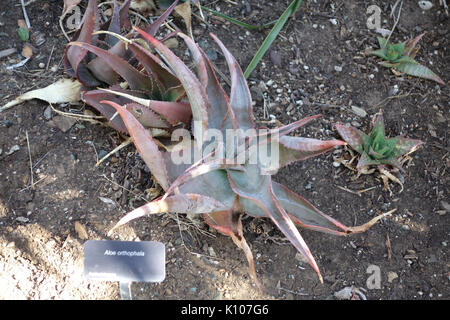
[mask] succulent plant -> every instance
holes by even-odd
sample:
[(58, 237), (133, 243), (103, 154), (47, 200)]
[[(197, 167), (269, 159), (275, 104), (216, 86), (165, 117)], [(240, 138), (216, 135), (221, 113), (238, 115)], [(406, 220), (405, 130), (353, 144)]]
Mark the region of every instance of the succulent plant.
[(375, 165), (388, 165), (403, 170), (401, 165), (398, 160), (401, 156), (414, 152), (419, 145), (423, 144), (421, 140), (407, 138), (400, 136), (392, 138), (387, 138), (385, 134), (385, 128), (382, 109), (376, 114), (372, 130), (369, 135), (364, 133), (358, 129), (353, 127), (340, 124), (336, 124), (336, 129), (344, 140), (353, 149), (358, 152), (361, 156), (357, 165), (358, 169), (366, 166)]
[(379, 64), (385, 67), (392, 68), (398, 71), (409, 75), (423, 78), (433, 80), (443, 85), (445, 85), (442, 79), (428, 68), (420, 64), (414, 59), (419, 49), (417, 45), (425, 33), (424, 33), (412, 39), (404, 42), (393, 44), (389, 43), (387, 39), (381, 37), (377, 37), (380, 49), (369, 52), (369, 54), (379, 57), (385, 60)]
[[(185, 92), (179, 80), (158, 56), (151, 52), (146, 41), (139, 37), (131, 28), (128, 18), (129, 0), (124, 1), (120, 8), (115, 0), (112, 17), (106, 23), (101, 24), (96, 0), (90, 0), (83, 18), (83, 23), (79, 30), (74, 37), (75, 41), (68, 44), (64, 56), (64, 61), (66, 72), (75, 77), (83, 84), (81, 99), (101, 112), (116, 130), (127, 133), (127, 129), (120, 117), (115, 117), (115, 110), (108, 105), (99, 102), (106, 99), (126, 106), (146, 128), (157, 128), (168, 129), (180, 122), (189, 124), (191, 117), (189, 103), (181, 100), (185, 97)], [(175, 1), (156, 21), (144, 29), (148, 34), (155, 35), (158, 29), (174, 8), (179, 1)], [(124, 36), (119, 36), (122, 29), (129, 30)], [(139, 99), (140, 104), (132, 100), (130, 96)]]
[[(300, 196), (272, 179), (271, 174), (289, 163), (319, 155), (345, 143), (340, 140), (321, 141), (317, 139), (289, 136), (287, 134), (321, 116), (311, 116), (275, 129), (256, 131), (254, 121), (250, 91), (239, 64), (218, 38), (210, 34), (219, 46), (227, 62), (232, 81), (229, 97), (219, 83), (208, 57), (192, 39), (180, 33), (191, 52), (197, 75), (192, 71), (172, 52), (164, 44), (145, 32), (136, 28), (138, 32), (162, 54), (184, 87), (192, 109), (193, 121), (192, 133), (194, 142), (189, 137), (178, 144), (179, 150), (163, 151), (156, 142), (127, 108), (113, 101), (100, 101), (113, 107), (121, 116), (141, 156), (157, 181), (165, 191), (165, 195), (126, 214), (109, 232), (134, 219), (147, 215), (167, 212), (203, 215), (205, 222), (218, 231), (231, 237), (235, 244), (244, 251), (253, 277), (258, 286), (252, 252), (244, 237), (241, 218), (244, 213), (256, 218), (270, 218), (295, 247), (308, 261), (322, 280), (317, 264), (295, 225), (341, 236), (366, 230), (383, 216), (378, 217), (361, 226), (349, 227), (326, 215)], [(191, 162), (179, 162), (174, 160), (181, 154), (194, 152), (200, 150), (201, 157), (197, 160), (190, 158)], [(233, 137), (216, 144), (211, 148), (212, 141), (207, 136), (211, 132)], [(277, 161), (264, 162), (259, 149), (270, 150), (268, 154), (270, 159), (277, 157)], [(227, 150), (226, 156), (223, 156), (222, 150)], [(252, 158), (256, 151), (257, 157)]]

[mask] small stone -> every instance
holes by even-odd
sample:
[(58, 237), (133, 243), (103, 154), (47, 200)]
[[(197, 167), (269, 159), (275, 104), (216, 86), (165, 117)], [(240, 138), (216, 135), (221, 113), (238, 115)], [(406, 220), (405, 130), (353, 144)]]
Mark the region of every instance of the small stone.
[(402, 225), (402, 229), (406, 230), (406, 231), (410, 230), (409, 226), (405, 225)]
[(48, 107), (45, 109), (43, 114), (46, 119), (49, 120), (52, 118), (52, 110), (50, 106), (46, 106)]
[(66, 132), (76, 123), (76, 119), (67, 117), (60, 115), (56, 116), (52, 119), (53, 122), (61, 131)]
[(367, 112), (363, 109), (356, 106), (351, 106), (351, 108), (353, 112), (354, 113), (360, 117), (365, 117), (367, 116)]
[(340, 166), (340, 163), (339, 162), (333, 161), (333, 163), (332, 163), (335, 168), (336, 166), (336, 168)]
[(210, 247), (209, 245), (208, 250), (208, 252), (210, 256), (215, 257), (217, 256), (213, 248), (214, 247)]
[(38, 65), (40, 69), (41, 69), (45, 68), (45, 64), (42, 62), (40, 63), (38, 64), (40, 65)]
[(335, 71), (338, 72), (342, 72), (342, 70), (343, 70), (341, 66), (334, 66)]
[(215, 61), (218, 57), (216, 50), (212, 49), (207, 49), (205, 52), (208, 57), (211, 61)]
[(20, 216), (15, 219), (18, 221), (24, 223), (29, 222), (29, 219), (25, 217)]
[(392, 272), (388, 272), (387, 276), (389, 284), (390, 283), (392, 283), (394, 279), (398, 278), (398, 277), (397, 273), (390, 271)]
[(433, 6), (432, 2), (430, 1), (419, 1), (418, 3), (419, 7), (423, 10), (428, 10), (432, 8)]
[(332, 18), (331, 20), (330, 18), (330, 22), (334, 25), (337, 25), (338, 23), (336, 19)]
[(301, 253), (297, 252), (295, 256), (295, 258), (296, 260), (305, 264), (306, 264), (310, 263), (308, 261)]
[(282, 66), (282, 62), (281, 55), (275, 50), (271, 50), (270, 53), (270, 58), (272, 62), (275, 66), (280, 67)]
[(444, 209), (448, 212), (450, 212), (450, 205), (449, 203), (445, 201), (441, 201), (441, 205), (443, 209)]

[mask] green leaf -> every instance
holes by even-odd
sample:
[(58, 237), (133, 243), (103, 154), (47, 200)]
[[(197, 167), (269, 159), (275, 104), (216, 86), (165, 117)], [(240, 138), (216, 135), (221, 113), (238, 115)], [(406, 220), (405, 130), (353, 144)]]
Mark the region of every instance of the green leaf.
[(387, 55), (387, 50), (386, 48), (382, 48), (382, 49), (375, 50), (370, 52), (371, 55), (374, 55), (386, 60), (388, 60), (389, 59)]
[(29, 32), (27, 28), (24, 28), (22, 27), (17, 30), (19, 36), (21, 40), (25, 42), (29, 40)]
[(392, 49), (399, 53), (400, 55), (402, 54), (405, 47), (405, 42), (401, 42), (401, 43), (396, 44), (392, 46)]
[(377, 37), (378, 42), (381, 49), (382, 49), (386, 48), (387, 42), (388, 44), (387, 39), (381, 37)]
[(260, 30), (268, 27), (276, 23), (278, 21), (276, 20), (272, 21), (268, 23), (261, 25), (250, 25), (233, 18), (214, 10), (207, 7), (201, 6), (201, 9), (211, 13), (226, 20), (239, 26), (245, 28), (249, 30)]
[(283, 13), (277, 21), (277, 22), (271, 30), (265, 39), (253, 58), (246, 69), (244, 73), (246, 79), (256, 67), (257, 65), (278, 35), (281, 30), (288, 19), (298, 8), (302, 2), (302, 0), (293, 0), (289, 6)]
[(445, 83), (441, 78), (428, 68), (420, 64), (416, 63), (401, 63), (394, 67), (394, 68), (399, 71), (412, 76), (418, 77), (435, 81), (443, 85), (445, 85)]

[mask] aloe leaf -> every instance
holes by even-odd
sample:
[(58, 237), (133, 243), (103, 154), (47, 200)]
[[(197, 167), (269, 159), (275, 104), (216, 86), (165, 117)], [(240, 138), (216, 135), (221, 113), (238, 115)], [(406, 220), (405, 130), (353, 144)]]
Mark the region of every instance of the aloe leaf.
[(169, 125), (164, 121), (156, 114), (147, 107), (144, 106), (137, 103), (129, 103), (124, 106), (145, 128), (169, 128)]
[(418, 50), (418, 48), (416, 47), (418, 43), (422, 38), (425, 34), (426, 33), (423, 33), (419, 35), (412, 39), (407, 41), (405, 44), (404, 51), (403, 49), (403, 54), (412, 57), (410, 58), (414, 58)]
[(304, 228), (312, 229), (318, 231), (339, 235), (344, 235), (349, 228), (327, 215), (323, 213), (302, 197), (281, 184), (272, 181), (272, 188), (273, 192), (283, 207), (287, 212), (294, 222)]
[[(136, 43), (130, 43), (128, 46), (133, 53), (136, 58), (150, 75), (152, 76), (156, 83), (159, 90), (159, 94), (166, 95), (169, 88), (179, 87), (181, 84), (177, 77), (170, 72), (162, 63), (160, 59), (155, 56), (138, 44)], [(169, 98), (177, 101), (185, 94), (184, 89), (179, 90), (178, 96), (173, 96)], [(156, 92), (153, 92), (151, 96), (155, 96)], [(154, 91), (157, 89), (154, 87)]]
[(169, 7), (167, 9), (160, 17), (151, 24), (144, 29), (145, 32), (151, 36), (154, 36), (162, 24), (167, 18), (178, 4), (178, 0), (175, 0), (172, 5)]
[(364, 152), (362, 153), (357, 165), (357, 169), (359, 169), (363, 167), (373, 165), (377, 165), (381, 163), (380, 161), (372, 159), (369, 156), (366, 152)]
[[(120, 18), (119, 7), (117, 3), (117, 0), (113, 0), (113, 13), (109, 23), (108, 31), (113, 33), (120, 34), (121, 29), (120, 24)], [(115, 45), (118, 41), (119, 40), (115, 37), (108, 34), (107, 36), (106, 34), (106, 43), (111, 47)]]
[(423, 144), (423, 141), (415, 139), (406, 138), (406, 137), (399, 136), (391, 139), (395, 139), (395, 144), (394, 151), (392, 156), (396, 158), (409, 153), (414, 152), (417, 148), (419, 146)]
[(168, 190), (169, 183), (165, 166), (164, 159), (159, 151), (158, 146), (148, 132), (136, 119), (132, 114), (123, 107), (113, 102), (107, 101), (101, 101), (101, 103), (105, 103), (111, 105), (119, 113), (127, 128), (139, 153), (155, 178), (164, 190)]
[(296, 161), (305, 160), (311, 157), (317, 156), (330, 150), (337, 146), (345, 145), (345, 142), (338, 140), (332, 140), (324, 141), (316, 139), (306, 138), (300, 137), (284, 136), (279, 139), (279, 166), (277, 169), (285, 166), (291, 163)]
[(246, 130), (254, 127), (253, 115), (252, 100), (250, 91), (248, 87), (247, 82), (237, 61), (219, 39), (215, 35), (211, 34), (210, 35), (219, 46), (223, 53), (227, 62), (231, 78), (230, 106), (234, 113), (240, 129)]
[(390, 60), (389, 59), (387, 55), (387, 50), (384, 48), (376, 50), (370, 52), (369, 54), (374, 55), (386, 60)]
[(77, 46), (85, 49), (95, 54), (109, 64), (111, 68), (127, 81), (131, 89), (140, 90), (151, 91), (153, 86), (152, 79), (137, 70), (131, 66), (128, 62), (121, 58), (107, 51), (87, 43), (77, 42), (72, 42), (68, 44), (72, 46)]
[[(231, 187), (236, 194), (254, 203), (261, 209), (265, 211), (267, 216), (271, 218), (271, 219), (280, 230), (289, 240), (294, 246), (308, 261), (318, 275), (321, 282), (323, 281), (318, 266), (309, 249), (300, 234), (294, 223), (283, 208), (279, 201), (273, 193), (271, 189), (271, 181), (270, 176), (260, 176), (255, 179), (259, 181), (259, 187), (258, 192), (254, 192), (253, 187), (248, 187), (248, 178), (256, 178), (251, 176), (252, 171), (247, 170), (245, 173), (229, 171), (227, 171)], [(247, 202), (240, 202), (243, 206), (244, 210), (248, 211), (245, 205)]]
[(399, 55), (402, 55), (403, 52), (405, 47), (405, 42), (400, 42), (402, 43), (398, 43), (392, 46), (392, 49), (396, 51)]
[(203, 144), (204, 137), (208, 128), (208, 114), (209, 104), (206, 93), (200, 82), (192, 72), (172, 51), (159, 41), (138, 28), (133, 28), (137, 31), (154, 46), (159, 50), (166, 59), (184, 87), (186, 91), (191, 106), (194, 123), (194, 128), (193, 132), (197, 142)]
[[(255, 268), (253, 255), (251, 250), (246, 241), (243, 235), (243, 231), (241, 219), (241, 210), (237, 210), (233, 208), (228, 210), (215, 212), (203, 215), (205, 221), (208, 225), (222, 233), (231, 237), (233, 241), (237, 246), (243, 250), (246, 256), (249, 266), (250, 272), (254, 279), (257, 285), (260, 290), (262, 289), (257, 277)], [(235, 203), (238, 202), (236, 199)]]
[(270, 47), (287, 21), (291, 15), (295, 13), (295, 12), (301, 4), (303, 0), (294, 0), (283, 13), (279, 18), (267, 36), (249, 64), (244, 73), (246, 79), (256, 67), (259, 62)]
[(113, 94), (109, 93), (99, 90), (90, 90), (82, 93), (81, 97), (82, 101), (98, 110), (109, 122), (114, 129), (120, 132), (129, 133), (121, 117), (116, 117), (112, 118), (116, 113), (115, 109), (109, 105), (99, 102), (105, 100), (109, 100), (119, 104), (129, 103), (131, 101), (127, 100), (118, 98)]
[[(83, 48), (75, 46), (68, 46), (67, 45), (64, 56), (65, 71), (76, 76), (80, 82), (87, 86), (97, 86), (100, 84), (85, 67), (81, 63), (86, 56), (87, 50)], [(92, 35), (96, 27), (96, 20), (99, 16), (96, 0), (89, 0), (88, 6), (83, 18), (84, 22), (79, 33), (77, 40), (81, 42), (90, 43), (94, 40)]]
[(189, 103), (185, 102), (163, 101), (145, 99), (137, 96), (133, 94), (127, 90), (121, 90), (99, 89), (128, 99), (150, 108), (151, 109), (159, 114), (166, 120), (173, 125), (174, 125), (180, 122), (187, 124), (190, 122), (191, 115), (191, 111)]
[(410, 63), (417, 64), (417, 62), (412, 58), (408, 56), (405, 55), (399, 58), (395, 61), (396, 65), (398, 63)]
[(377, 37), (378, 42), (381, 49), (387, 48), (386, 47), (388, 43), (387, 39), (386, 39), (382, 37)]
[(406, 74), (413, 76), (431, 80), (435, 81), (445, 86), (445, 82), (437, 75), (432, 71), (429, 68), (417, 63), (401, 63), (397, 65), (396, 64), (395, 69)]
[(347, 142), (350, 146), (352, 148), (359, 153), (363, 153), (364, 151), (364, 139), (368, 139), (367, 135), (365, 134), (361, 131), (351, 126), (347, 126), (340, 124), (335, 124), (336, 128), (338, 132), (345, 142)]
[(197, 74), (197, 76), (204, 88), (206, 89), (206, 88), (208, 84), (208, 77), (207, 73), (205, 60), (199, 49), (198, 45), (189, 37), (186, 35), (182, 33), (178, 33), (179, 36), (183, 39), (187, 46), (191, 54), (192, 59), (196, 68)]
[(185, 172), (176, 179), (170, 186), (163, 197), (163, 199), (170, 195), (174, 189), (178, 187), (182, 184), (189, 180), (212, 171), (226, 169), (238, 171), (245, 171), (244, 167), (243, 167), (232, 160), (224, 159), (216, 159), (203, 163)]
[[(87, 64), (87, 67), (91, 73), (95, 76), (95, 78), (106, 83), (110, 85), (116, 84), (118, 80), (119, 76), (110, 65), (109, 63), (100, 57), (96, 57)], [(114, 46), (109, 49), (108, 52), (119, 57), (124, 57), (126, 52), (126, 48), (124, 42), (117, 42)]]
[(210, 128), (227, 130), (226, 129), (238, 129), (238, 124), (233, 111), (230, 106), (228, 97), (219, 82), (217, 78), (211, 63), (204, 52), (200, 47), (200, 51), (204, 58), (206, 63), (206, 67), (208, 82), (207, 81), (206, 91), (209, 100), (212, 106), (209, 111), (209, 115), (208, 119)]
[(146, 215), (164, 213), (185, 213), (202, 214), (222, 210), (226, 210), (227, 208), (224, 204), (212, 198), (196, 194), (191, 194), (180, 194), (174, 195), (163, 200), (155, 200), (144, 205), (128, 213), (122, 218), (119, 221), (108, 233), (109, 234), (117, 228), (135, 219)]

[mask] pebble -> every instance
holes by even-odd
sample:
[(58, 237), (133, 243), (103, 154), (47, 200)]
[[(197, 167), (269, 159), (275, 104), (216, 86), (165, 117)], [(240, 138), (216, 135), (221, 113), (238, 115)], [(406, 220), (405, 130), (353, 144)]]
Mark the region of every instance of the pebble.
[(398, 277), (397, 273), (390, 271), (392, 272), (388, 272), (387, 276), (389, 284), (390, 283), (392, 283), (394, 279), (395, 281), (396, 277), (397, 279)]
[(337, 72), (341, 72), (342, 71), (342, 67), (340, 66), (334, 66), (335, 71)]
[(52, 110), (50, 106), (49, 106), (45, 109), (43, 114), (46, 119), (49, 120), (52, 118)]
[(340, 166), (340, 163), (335, 161), (333, 162), (333, 166), (337, 168), (338, 167)]
[(419, 1), (418, 3), (419, 7), (423, 10), (428, 10), (432, 8), (433, 6), (432, 2), (430, 1)]
[(275, 66), (280, 67), (282, 66), (282, 62), (281, 55), (275, 50), (271, 50), (270, 53), (270, 58), (272, 62)]
[(41, 69), (45, 68), (45, 64), (42, 62), (40, 63), (39, 64), (39, 68)]
[(356, 106), (351, 106), (351, 108), (353, 112), (354, 113), (360, 117), (365, 117), (367, 116), (367, 112), (363, 109)]
[(76, 123), (76, 119), (67, 117), (60, 115), (56, 116), (52, 119), (53, 122), (61, 131), (66, 132)]

